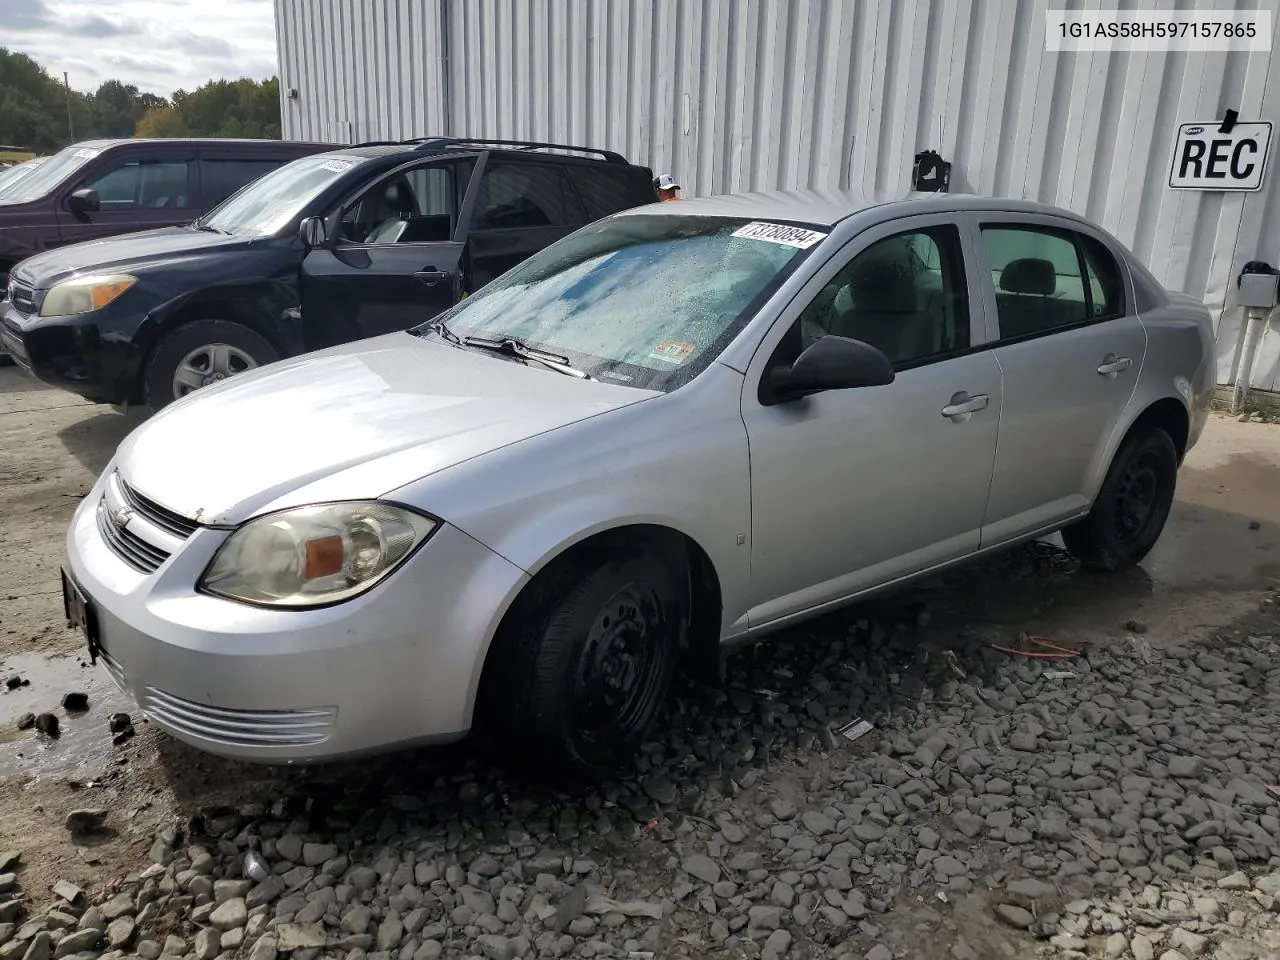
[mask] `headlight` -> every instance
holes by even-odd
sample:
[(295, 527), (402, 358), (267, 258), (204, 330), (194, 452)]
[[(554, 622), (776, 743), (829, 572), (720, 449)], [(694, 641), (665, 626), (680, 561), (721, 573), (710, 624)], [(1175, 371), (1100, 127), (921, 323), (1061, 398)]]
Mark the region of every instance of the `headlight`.
[(125, 274), (86, 275), (62, 282), (51, 288), (44, 299), (39, 312), (39, 316), (68, 316), (82, 314), (104, 308), (136, 283), (136, 277)]
[(254, 519), (237, 529), (218, 551), (200, 581), (200, 587), (207, 592), (239, 601), (285, 607), (319, 606), (349, 599), (367, 590), (397, 567), (437, 526), (435, 521), (404, 508), (374, 501), (324, 504), (287, 510)]

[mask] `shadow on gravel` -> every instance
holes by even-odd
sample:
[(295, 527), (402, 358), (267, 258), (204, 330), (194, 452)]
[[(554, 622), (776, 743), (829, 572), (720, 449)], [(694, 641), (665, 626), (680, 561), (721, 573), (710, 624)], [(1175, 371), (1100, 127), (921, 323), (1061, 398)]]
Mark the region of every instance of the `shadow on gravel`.
[(132, 410), (123, 414), (104, 406), (101, 412), (88, 415), (83, 419), (74, 422), (58, 431), (58, 437), (66, 449), (78, 462), (95, 476), (99, 475), (113, 456), (119, 444), (129, 433), (146, 419), (146, 412), (139, 410)]

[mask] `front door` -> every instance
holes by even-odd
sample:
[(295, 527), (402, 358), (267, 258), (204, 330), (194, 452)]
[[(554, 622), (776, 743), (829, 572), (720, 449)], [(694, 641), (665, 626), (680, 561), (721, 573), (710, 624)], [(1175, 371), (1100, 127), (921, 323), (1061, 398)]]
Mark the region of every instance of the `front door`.
[[(90, 165), (83, 176), (65, 190), (58, 207), (59, 243), (65, 245), (131, 232), (190, 223), (201, 214), (198, 167), (192, 150), (185, 154), (171, 147), (149, 153), (130, 152), (110, 154)], [(100, 210), (76, 214), (71, 211), (68, 198), (73, 191), (88, 188), (98, 192)]]
[(1005, 400), (989, 505), (983, 533), (984, 546), (1034, 532), (1079, 514), (1088, 507), (1100, 460), (1134, 391), (1146, 349), (1146, 330), (1126, 294), (1118, 262), (1098, 239), (1052, 222), (1029, 217), (1001, 218), (980, 223), (980, 255), (985, 259), (986, 297), (995, 303), (1000, 337), (992, 347), (1003, 372)]
[(340, 215), (329, 219), (336, 234), (325, 247), (309, 250), (301, 265), (302, 318), (310, 346), (328, 345), (403, 330), (425, 322), (455, 303), (461, 288), (462, 241), (455, 238), (458, 205), (457, 164), (435, 164), (400, 170), (381, 180), (342, 208)]
[[(988, 493), (1002, 406), (1000, 367), (989, 350), (971, 350), (986, 339), (982, 300), (970, 295), (977, 281), (967, 273), (960, 232), (944, 217), (907, 218), (862, 234), (816, 276), (807, 293), (779, 323), (784, 332), (764, 344), (746, 378), (743, 413), (749, 438), (752, 500), (752, 602), (748, 623), (754, 629), (977, 550)], [(762, 405), (758, 392), (759, 379), (773, 363), (789, 363), (808, 344), (827, 333), (860, 340), (880, 348), (894, 362), (896, 381), (886, 386), (827, 392), (790, 403)]]

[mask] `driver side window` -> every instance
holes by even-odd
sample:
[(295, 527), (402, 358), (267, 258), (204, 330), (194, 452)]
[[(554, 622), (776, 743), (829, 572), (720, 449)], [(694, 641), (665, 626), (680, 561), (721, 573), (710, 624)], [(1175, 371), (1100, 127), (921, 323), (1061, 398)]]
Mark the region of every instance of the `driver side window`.
[(887, 237), (862, 250), (831, 280), (800, 315), (798, 353), (827, 334), (863, 341), (881, 350), (897, 369), (920, 365), (969, 348), (969, 308), (959, 233), (954, 226), (938, 226)]
[(342, 210), (340, 225), (340, 243), (344, 245), (378, 245), (441, 242), (452, 239), (455, 220), (455, 196), (452, 168), (444, 166), (431, 166), (407, 170), (377, 182)]

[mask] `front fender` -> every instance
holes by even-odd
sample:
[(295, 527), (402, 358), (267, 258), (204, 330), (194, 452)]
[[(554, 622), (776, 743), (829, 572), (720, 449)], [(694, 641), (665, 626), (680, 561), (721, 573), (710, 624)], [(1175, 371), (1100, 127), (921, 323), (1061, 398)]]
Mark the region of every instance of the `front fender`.
[(210, 317), (238, 321), (251, 326), (281, 348), (286, 357), (306, 352), (305, 339), (301, 324), (296, 275), (272, 277), (262, 276), (230, 280), (179, 292), (167, 298), (146, 313), (136, 335), (137, 342), (148, 350), (165, 333), (187, 320), (204, 318), (202, 311)]

